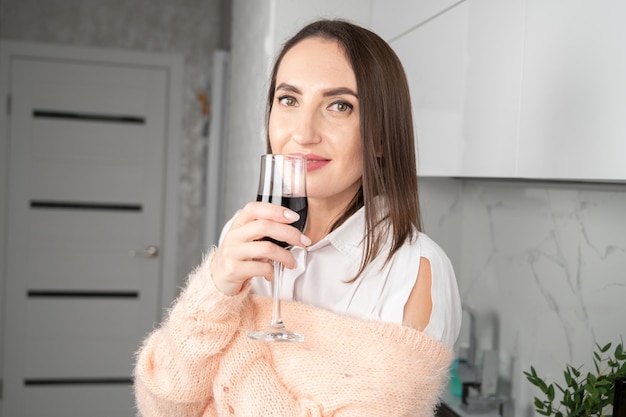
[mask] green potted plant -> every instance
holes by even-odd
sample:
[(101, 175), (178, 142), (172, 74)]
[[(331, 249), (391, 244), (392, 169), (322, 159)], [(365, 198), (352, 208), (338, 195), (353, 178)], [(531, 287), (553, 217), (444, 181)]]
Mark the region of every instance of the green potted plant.
[[(597, 349), (593, 354), (594, 371), (590, 371), (585, 375), (581, 371), (581, 367), (576, 368), (568, 364), (564, 372), (565, 386), (554, 383), (548, 384), (544, 378), (539, 377), (534, 367), (531, 366), (530, 371), (524, 373), (529, 382), (539, 388), (545, 397), (544, 399), (534, 397), (534, 405), (537, 412), (542, 415), (559, 417), (570, 416), (605, 416), (604, 411), (606, 407), (613, 404), (614, 392), (614, 382), (616, 377), (626, 376), (626, 353), (623, 349), (623, 343), (618, 344), (613, 351), (613, 355), (607, 354), (613, 345), (609, 343), (602, 347), (596, 343)], [(558, 389), (560, 393), (558, 400), (556, 397)]]

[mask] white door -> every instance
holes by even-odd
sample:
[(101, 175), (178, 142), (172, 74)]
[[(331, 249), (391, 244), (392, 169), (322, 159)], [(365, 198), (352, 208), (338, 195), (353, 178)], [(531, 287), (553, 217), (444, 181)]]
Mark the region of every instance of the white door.
[(132, 416), (134, 412), (132, 385), (133, 354), (148, 331), (159, 321), (162, 307), (162, 251), (164, 232), (166, 165), (171, 74), (164, 68), (157, 66), (103, 62), (78, 58), (17, 56), (11, 59), (9, 68), (11, 105), (8, 140), (9, 177), (4, 315), (3, 412), (4, 417), (34, 416)]

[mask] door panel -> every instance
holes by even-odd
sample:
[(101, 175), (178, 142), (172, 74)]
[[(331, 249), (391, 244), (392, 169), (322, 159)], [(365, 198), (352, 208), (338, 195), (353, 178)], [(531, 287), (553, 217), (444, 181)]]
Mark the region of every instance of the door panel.
[[(31, 197), (36, 199), (49, 197), (89, 201), (135, 202), (151, 197), (152, 190), (162, 184), (167, 74), (164, 70), (132, 69), (57, 62), (46, 63), (25, 60), (14, 63), (14, 73), (20, 75), (15, 79), (16, 88), (23, 92), (23, 96), (15, 95), (16, 109), (17, 129), (23, 129), (23, 133), (31, 139), (26, 151), (31, 162)], [(153, 198), (149, 203), (157, 203)]]
[(28, 359), (24, 365), (24, 376), (26, 383), (47, 381), (82, 380), (116, 378), (130, 378), (129, 369), (132, 364), (132, 353), (137, 347), (138, 309), (137, 294), (131, 294), (127, 297), (74, 297), (63, 294), (59, 296), (48, 296), (44, 293), (34, 293), (30, 292), (27, 304), (28, 315), (25, 322), (26, 338), (26, 351), (25, 355)]
[(87, 160), (101, 164), (107, 161), (120, 164), (131, 164), (142, 160), (143, 152), (142, 148), (144, 127), (140, 125), (125, 125), (94, 121), (90, 123), (78, 123), (74, 121), (60, 118), (54, 119), (46, 119), (39, 116), (33, 119), (33, 148), (32, 157), (42, 160), (61, 163), (68, 160)]
[(137, 117), (156, 116), (147, 110), (152, 103), (145, 100), (148, 94), (163, 94), (163, 88), (151, 91), (154, 76), (163, 77), (168, 74), (161, 68), (152, 68), (148, 65), (141, 67), (137, 65), (128, 66), (103, 63), (103, 65), (77, 59), (41, 59), (25, 58), (14, 61), (14, 68), (28, 80), (37, 80), (37, 90), (31, 92), (37, 95), (38, 99), (32, 110), (45, 110), (113, 116), (120, 115), (127, 117), (133, 116)]
[(139, 291), (142, 285), (141, 276), (150, 273), (149, 269), (156, 263), (150, 258), (136, 258), (129, 256), (129, 251), (141, 248), (147, 244), (143, 236), (140, 212), (106, 212), (93, 210), (61, 209), (31, 209), (28, 252), (35, 254), (26, 266), (28, 282), (28, 289), (53, 290), (64, 290), (73, 289), (77, 290), (126, 291), (132, 290)]
[(13, 105), (9, 138), (10, 152), (5, 337), (3, 410), (5, 416), (129, 416), (134, 414), (131, 381), (133, 355), (143, 338), (160, 318), (161, 259), (158, 252), (153, 256), (144, 256), (139, 252), (148, 246), (161, 247), (163, 238), (168, 76), (167, 68), (129, 64), (103, 64), (75, 59), (41, 59), (18, 57), (12, 60), (10, 70)]
[(73, 120), (69, 118), (49, 119), (39, 117), (33, 118), (31, 162), (32, 196), (37, 199), (73, 199), (81, 201), (112, 201), (137, 203), (141, 196), (141, 191), (145, 181), (143, 167), (146, 150), (141, 147), (146, 144), (148, 132), (145, 125), (140, 125), (105, 122)]

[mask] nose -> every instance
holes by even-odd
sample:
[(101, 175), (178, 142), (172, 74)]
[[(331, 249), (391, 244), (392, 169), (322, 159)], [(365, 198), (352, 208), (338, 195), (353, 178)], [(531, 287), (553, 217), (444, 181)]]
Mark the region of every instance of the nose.
[(320, 130), (319, 117), (315, 111), (304, 110), (304, 111), (299, 112), (297, 119), (294, 124), (294, 128), (291, 134), (291, 140), (300, 145), (305, 145), (319, 143), (321, 139)]

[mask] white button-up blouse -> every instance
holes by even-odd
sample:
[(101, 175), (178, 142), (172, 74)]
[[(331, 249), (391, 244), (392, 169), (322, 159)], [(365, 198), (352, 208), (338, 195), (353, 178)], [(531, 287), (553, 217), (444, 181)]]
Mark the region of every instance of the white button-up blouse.
[[(363, 255), (363, 239), (365, 227), (364, 208), (362, 208), (343, 224), (314, 245), (305, 248), (295, 247), (291, 250), (297, 261), (297, 268), (290, 270), (285, 268), (280, 297), (285, 300), (297, 301), (361, 319), (397, 323), (402, 324), (404, 307), (416, 281), (421, 257), (430, 261), (432, 282), (431, 286), (432, 308), (430, 320), (424, 332), (452, 348), (459, 334), (462, 314), (460, 298), (453, 268), (449, 259), (440, 247), (424, 233), (420, 233), (411, 241), (404, 244), (394, 255), (388, 263), (384, 265), (389, 245), (385, 246), (379, 255), (369, 264), (358, 278), (354, 280), (360, 266)], [(251, 283), (251, 292), (272, 296), (272, 283), (261, 277), (254, 277)], [(230, 222), (223, 229), (229, 230)]]

